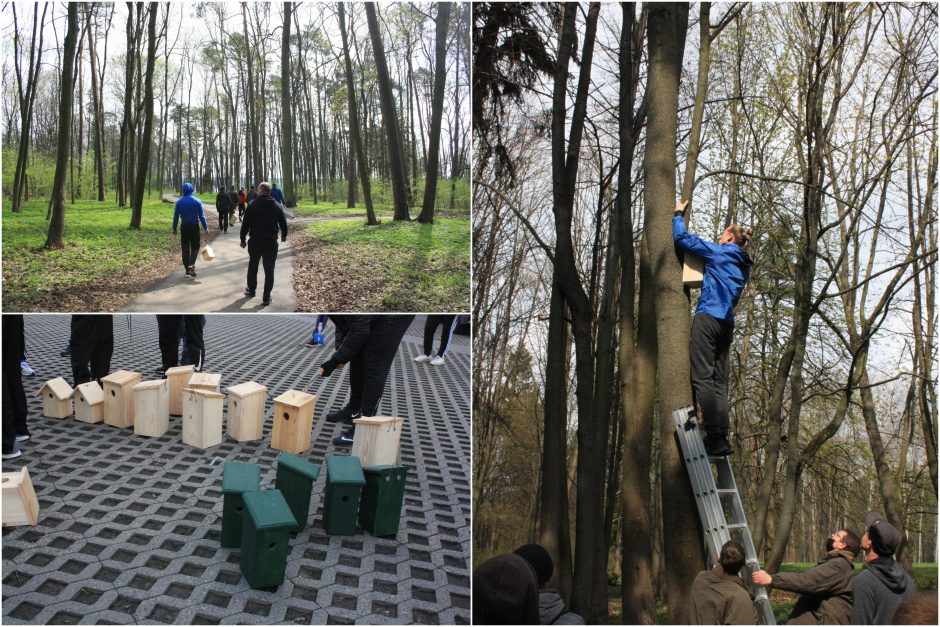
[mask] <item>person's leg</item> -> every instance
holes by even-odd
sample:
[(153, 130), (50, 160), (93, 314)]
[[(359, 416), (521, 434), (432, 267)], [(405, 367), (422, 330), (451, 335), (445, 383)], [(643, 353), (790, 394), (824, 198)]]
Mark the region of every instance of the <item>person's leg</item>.
[(189, 267), (190, 263), (190, 247), (188, 234), (185, 223), (180, 226), (180, 242), (182, 263), (185, 269)]
[(386, 316), (377, 324), (373, 325), (373, 329), (363, 348), (364, 377), (361, 408), (363, 416), (372, 416), (376, 415), (388, 375), (402, 339), (413, 319), (413, 315), (397, 316)]
[(352, 357), (347, 365), (349, 376), (349, 399), (342, 412), (348, 416), (357, 417), (361, 416), (365, 368), (363, 358), (364, 350), (360, 350)]
[(728, 396), (728, 380), (727, 376), (729, 355), (733, 334), (733, 325), (725, 321), (718, 321), (721, 330), (716, 347), (714, 373), (714, 386), (716, 402), (717, 432), (727, 437), (730, 430), (729, 416), (730, 412), (730, 404)]
[(227, 223), (227, 213), (221, 209), (222, 208), (217, 207), (217, 211), (219, 227), (220, 231), (224, 233)]
[(445, 356), (452, 338), (456, 326), (457, 320), (457, 315), (446, 315), (441, 316), (442, 332), (439, 348), (437, 355), (442, 358)]
[(17, 450), (16, 439), (16, 434), (13, 423), (13, 413), (14, 415), (12, 396), (8, 384), (6, 372), (2, 377), (2, 453), (5, 455), (11, 455)]
[(200, 246), (199, 224), (185, 224), (181, 226), (181, 230), (185, 239), (184, 248), (184, 265), (188, 266), (194, 266), (197, 258)]
[(72, 348), (70, 356), (73, 379), (73, 385), (77, 386), (92, 380), (93, 376), (89, 366), (94, 348), (96, 316), (91, 314), (79, 314), (71, 316), (71, 331), (70, 344)]
[[(29, 439), (30, 434), (27, 423), (28, 409), (27, 400), (20, 369), (9, 365), (3, 369), (4, 390), (5, 394), (9, 394), (9, 399), (3, 398), (4, 414), (4, 421), (8, 420), (5, 413), (9, 410), (10, 414), (10, 424), (17, 439), (24, 440)], [(7, 446), (6, 434), (4, 434), (4, 450)], [(6, 431), (6, 425), (3, 430)]]
[(441, 322), (442, 316), (432, 314), (427, 316), (424, 328), (423, 349), (423, 354), (427, 356), (431, 355), (433, 350), (434, 336), (437, 327)]
[(204, 334), (203, 327), (204, 323), (203, 316), (199, 315), (187, 315), (185, 328), (187, 351), (186, 359), (183, 365), (194, 365), (196, 371), (201, 371), (203, 367), (204, 357)]
[(168, 368), (179, 366), (178, 359), (179, 333), (181, 315), (157, 315), (159, 344), (161, 355), (161, 360), (164, 373)]
[(274, 285), (274, 274), (277, 255), (279, 246), (277, 240), (272, 240), (266, 243), (262, 255), (262, 262), (265, 275), (263, 300), (270, 300), (270, 296)]
[(716, 348), (721, 331), (718, 321), (710, 315), (704, 314), (695, 314), (692, 325), (690, 339), (690, 351), (691, 381), (694, 397), (702, 412), (704, 430), (709, 435), (718, 435), (720, 427), (718, 421), (717, 400), (714, 377)]
[(247, 272), (247, 288), (250, 293), (255, 294), (257, 286), (257, 275), (259, 262), (261, 259), (261, 252), (258, 239), (249, 239), (247, 246), (249, 256), (249, 260)]
[(90, 357), (91, 365), (91, 375), (93, 379), (99, 380), (109, 374), (111, 360), (113, 353), (114, 344), (113, 321), (112, 315), (96, 315), (94, 323), (94, 341)]

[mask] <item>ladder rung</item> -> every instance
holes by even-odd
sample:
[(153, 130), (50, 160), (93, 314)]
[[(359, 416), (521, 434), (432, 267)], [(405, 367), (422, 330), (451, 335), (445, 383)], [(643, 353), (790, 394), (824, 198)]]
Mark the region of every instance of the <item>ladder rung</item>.
[(719, 494), (730, 494), (735, 495), (737, 494), (737, 490), (730, 488), (717, 488), (716, 492)]
[(746, 529), (747, 525), (743, 523), (732, 523), (725, 526), (729, 529), (738, 529), (742, 528)]

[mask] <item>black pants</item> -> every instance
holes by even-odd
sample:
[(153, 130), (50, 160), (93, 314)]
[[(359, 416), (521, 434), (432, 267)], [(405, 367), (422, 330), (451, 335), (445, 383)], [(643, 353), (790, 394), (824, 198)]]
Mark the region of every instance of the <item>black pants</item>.
[(259, 261), (262, 263), (265, 275), (263, 297), (266, 299), (270, 297), (274, 282), (274, 271), (278, 249), (278, 239), (252, 237), (247, 244), (247, 249), (249, 253), (249, 261), (247, 273), (247, 286), (250, 291), (255, 292), (257, 287), (257, 277)]
[(433, 349), (434, 335), (438, 326), (443, 326), (442, 331), (441, 340), (437, 354), (442, 357), (446, 354), (448, 348), (456, 325), (457, 315), (428, 315), (424, 329), (424, 354), (430, 356)]
[[(351, 413), (360, 413), (364, 416), (375, 416), (377, 411), (394, 358), (403, 337), (415, 315), (392, 316), (376, 316), (380, 319), (373, 323), (369, 336), (360, 349), (348, 364), (349, 370), (350, 397), (345, 409)], [(337, 346), (342, 343), (342, 333), (337, 329)]]
[(194, 266), (200, 249), (200, 237), (199, 224), (182, 224), (180, 228), (182, 252), (182, 260), (184, 267)]
[[(157, 315), (159, 344), (163, 370), (180, 365), (194, 365), (197, 371), (202, 370), (205, 353), (202, 315)], [(181, 322), (185, 322), (185, 337), (187, 349), (187, 356), (184, 364), (179, 364), (179, 355), (180, 329)]]
[(242, 220), (245, 212), (246, 206), (243, 202), (238, 205), (238, 210), (239, 220)]
[(229, 210), (217, 208), (219, 224), (220, 231), (227, 232), (229, 224)]
[(707, 314), (695, 314), (692, 325), (690, 343), (691, 382), (695, 399), (702, 412), (704, 430), (710, 435), (728, 435), (730, 406), (728, 395), (728, 380), (727, 376), (729, 351), (733, 335), (733, 322), (717, 319)]
[(70, 356), (74, 385), (78, 385), (107, 376), (110, 370), (110, 364), (114, 346), (113, 321), (111, 315), (83, 314), (71, 316)]

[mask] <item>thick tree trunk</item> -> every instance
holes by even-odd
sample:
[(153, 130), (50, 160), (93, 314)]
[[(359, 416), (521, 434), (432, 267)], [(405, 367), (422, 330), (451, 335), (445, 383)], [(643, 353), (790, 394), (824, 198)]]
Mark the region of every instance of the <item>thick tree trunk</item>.
[[(21, 120), (19, 148), (14, 172), (12, 202), (12, 212), (21, 212), (21, 202), (24, 196), (28, 196), (26, 171), (28, 159), (31, 128), (36, 91), (41, 64), (43, 37), (43, 30), (48, 3), (43, 8), (42, 18), (38, 17), (38, 4), (34, 8), (33, 24), (29, 62), (27, 73), (27, 84), (24, 90), (20, 80), (19, 68), (16, 72), (17, 84), (20, 97), (20, 112)], [(16, 14), (15, 5), (11, 5), (14, 18), (14, 46), (18, 47), (19, 38), (15, 20)]]
[(294, 184), (293, 151), (293, 124), (291, 98), (290, 38), (291, 10), (291, 2), (284, 2), (284, 16), (282, 38), (281, 65), (281, 103), (282, 131), (281, 154), (283, 177), (282, 185), (285, 203), (288, 208), (296, 207), (296, 193)]
[(93, 26), (95, 11), (94, 5), (85, 5), (88, 24), (87, 29), (92, 87), (93, 121), (94, 148), (95, 154), (94, 164), (96, 176), (97, 192), (97, 201), (104, 201), (106, 197), (105, 193), (104, 170), (104, 139), (103, 118), (101, 102), (101, 95), (99, 87), (97, 69), (96, 30)]
[(426, 169), (426, 183), (422, 210), (416, 221), (423, 223), (433, 223), (434, 210), (439, 164), (440, 140), (446, 73), (446, 45), (451, 3), (441, 1), (438, 5), (438, 14), (436, 22), (435, 76), (429, 147)]
[[(133, 191), (132, 206), (131, 229), (140, 229), (142, 216), (142, 206), (147, 175), (149, 168), (152, 145), (153, 115), (154, 111), (153, 98), (147, 96), (144, 100), (144, 124), (138, 164), (136, 172), (136, 180)], [(156, 46), (156, 21), (159, 4), (151, 1), (149, 9), (147, 62), (145, 75), (144, 94), (153, 94), (153, 77), (155, 64)]]
[(78, 32), (78, 3), (69, 3), (67, 9), (67, 30), (64, 45), (59, 107), (59, 125), (57, 142), (56, 165), (52, 191), (51, 208), (52, 213), (46, 241), (44, 247), (50, 249), (63, 247), (66, 183), (71, 127), (74, 80), (74, 62)]

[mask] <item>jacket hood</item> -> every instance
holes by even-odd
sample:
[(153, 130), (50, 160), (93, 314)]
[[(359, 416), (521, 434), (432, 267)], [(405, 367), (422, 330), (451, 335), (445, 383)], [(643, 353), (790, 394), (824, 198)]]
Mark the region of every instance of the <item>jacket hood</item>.
[(190, 195), (193, 193), (194, 189), (191, 183), (185, 182), (184, 182), (181, 187), (183, 195)]
[(738, 245), (734, 243), (720, 245), (724, 253), (736, 258), (737, 262), (746, 267), (749, 268), (754, 264), (747, 252)]
[(836, 557), (842, 557), (848, 561), (850, 565), (854, 568), (854, 564), (855, 556), (850, 552), (846, 550), (835, 550), (828, 552), (827, 557), (819, 561), (818, 563), (822, 563)]
[(904, 570), (893, 558), (887, 557), (881, 557), (868, 563), (865, 568), (881, 581), (890, 590), (896, 594), (900, 594), (907, 589), (909, 580), (907, 574)]
[(563, 599), (555, 589), (548, 588), (540, 591), (539, 600), (539, 606), (540, 620), (541, 624), (551, 624), (561, 616), (565, 611), (565, 605)]

